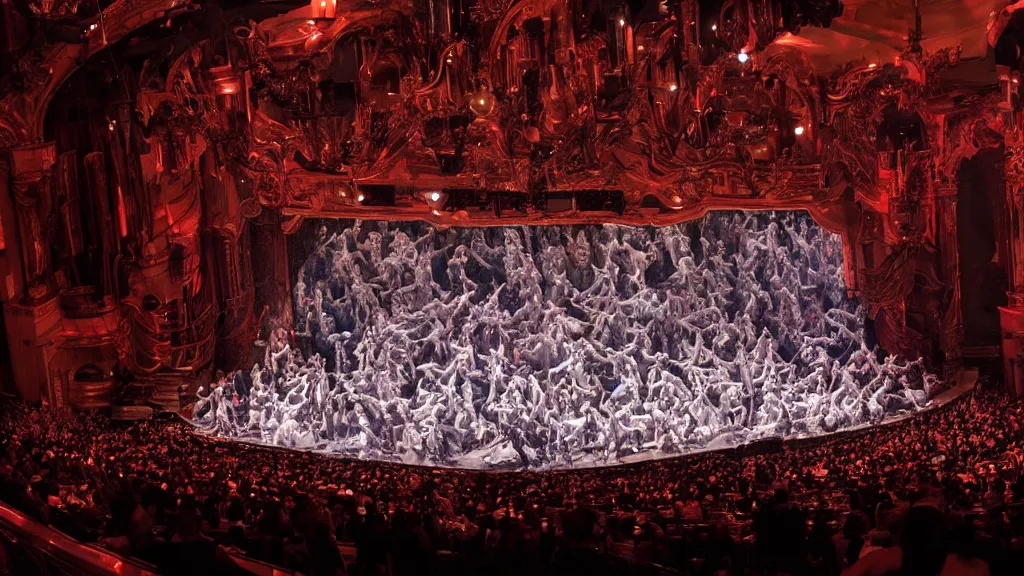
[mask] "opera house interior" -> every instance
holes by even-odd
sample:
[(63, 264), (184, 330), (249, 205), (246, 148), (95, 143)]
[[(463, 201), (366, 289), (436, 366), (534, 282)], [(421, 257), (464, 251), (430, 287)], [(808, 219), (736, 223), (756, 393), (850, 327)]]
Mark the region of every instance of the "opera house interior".
[(0, 0), (0, 576), (66, 574), (422, 575), (475, 574), (906, 576), (1021, 574), (1024, 556), (1024, 0)]

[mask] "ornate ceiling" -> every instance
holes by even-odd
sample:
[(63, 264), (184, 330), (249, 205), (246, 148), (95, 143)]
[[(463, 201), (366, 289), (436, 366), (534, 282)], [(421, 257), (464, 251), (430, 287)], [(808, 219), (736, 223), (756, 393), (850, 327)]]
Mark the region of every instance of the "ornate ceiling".
[[(7, 57), (10, 90), (0, 106), (0, 142), (8, 146), (44, 141), (52, 99), (63, 86), (61, 107), (81, 106), (81, 85), (66, 82), (80, 66), (87, 80), (112, 67), (128, 111), (92, 106), (114, 126), (119, 113), (146, 132), (148, 143), (178, 159), (142, 159), (143, 165), (186, 169), (211, 148), (248, 216), (270, 206), (291, 215), (378, 216), (427, 219), (442, 225), (541, 219), (548, 222), (609, 221), (664, 223), (697, 217), (709, 209), (805, 207), (822, 211), (844, 211), (841, 200), (882, 208), (880, 155), (931, 150), (949, 155), (945, 125), (929, 134), (923, 126), (934, 119), (984, 115), (977, 86), (997, 86), (989, 48), (1009, 20), (995, 18), (1000, 0), (865, 1), (807, 0), (791, 3), (767, 0), (608, 3), (557, 0), (385, 1), (302, 3), (226, 3), (132, 0), (96, 6), (67, 2), (29, 2), (4, 15), (12, 40)], [(972, 86), (970, 97), (955, 88)]]
[[(692, 218), (712, 208), (801, 205), (847, 193), (874, 196), (876, 129), (883, 110), (893, 104), (903, 112), (938, 94), (938, 74), (962, 57), (982, 61), (989, 49), (985, 31), (999, 0), (868, 1), (804, 0), (796, 3), (762, 0), (621, 3), (541, 0), (331, 2), (331, 9), (303, 3), (240, 3), (117, 1), (104, 5), (102, 18), (91, 3), (27, 1), (19, 15), (5, 14), (8, 25), (21, 23), (23, 43), (9, 52), (12, 91), (3, 99), (0, 138), (6, 145), (43, 141), (50, 101), (76, 68), (94, 61), (134, 57), (135, 108), (144, 120), (203, 135), (238, 179), (243, 199), (296, 214), (352, 214), (384, 204), (392, 217), (425, 217), (443, 224), (540, 214), (557, 220), (618, 219), (655, 222)], [(974, 80), (994, 84), (994, 74), (982, 74)]]

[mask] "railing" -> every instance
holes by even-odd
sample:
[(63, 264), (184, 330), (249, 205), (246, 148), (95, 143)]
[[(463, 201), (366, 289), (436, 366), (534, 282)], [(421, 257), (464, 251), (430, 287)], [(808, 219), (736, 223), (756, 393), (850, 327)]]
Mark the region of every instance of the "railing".
[[(0, 576), (38, 576), (63, 575), (114, 576), (157, 576), (159, 569), (136, 559), (126, 558), (96, 546), (83, 543), (51, 527), (47, 526), (0, 502)], [(221, 547), (219, 554), (239, 569), (238, 573), (256, 576), (293, 576), (293, 572), (255, 560), (231, 554)]]
[(0, 503), (0, 544), (6, 552), (8, 566), (0, 566), (0, 571), (18, 569), (9, 573), (29, 576), (36, 574), (84, 574), (100, 576), (156, 576), (154, 568), (134, 560), (130, 560), (94, 546), (83, 544), (60, 532), (44, 525), (5, 505)]

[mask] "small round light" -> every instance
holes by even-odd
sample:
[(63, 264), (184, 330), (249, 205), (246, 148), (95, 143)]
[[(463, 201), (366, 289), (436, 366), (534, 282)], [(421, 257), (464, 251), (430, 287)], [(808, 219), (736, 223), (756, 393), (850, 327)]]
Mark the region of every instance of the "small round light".
[(643, 51), (645, 49), (644, 46), (645, 45), (638, 45), (637, 50), (639, 51)]
[(89, 26), (89, 30), (91, 31), (96, 29), (97, 28), (97, 24), (94, 23)]
[(620, 18), (618, 22), (619, 26), (624, 26), (625, 24), (625, 20)]
[(436, 191), (431, 193), (429, 197), (432, 202), (437, 202), (440, 200), (441, 196), (439, 192)]
[(749, 55), (744, 52), (739, 52), (741, 53), (737, 54), (737, 58), (740, 63), (744, 63), (748, 62), (749, 59)]
[(359, 194), (356, 201), (361, 203), (365, 200), (365, 196), (363, 194)]
[(794, 133), (798, 136), (802, 135), (806, 129), (802, 126), (796, 126), (794, 130)]
[(678, 87), (677, 85), (673, 83), (669, 86), (669, 90), (670, 92), (674, 92), (677, 91)]
[(717, 24), (712, 24), (711, 29), (713, 31), (717, 31)]
[(486, 116), (491, 113), (495, 105), (495, 99), (493, 94), (486, 88), (483, 88), (469, 95), (469, 106), (472, 112), (478, 116)]
[(869, 63), (868, 66), (869, 69), (873, 69), (877, 67), (877, 64), (873, 62), (871, 63)]

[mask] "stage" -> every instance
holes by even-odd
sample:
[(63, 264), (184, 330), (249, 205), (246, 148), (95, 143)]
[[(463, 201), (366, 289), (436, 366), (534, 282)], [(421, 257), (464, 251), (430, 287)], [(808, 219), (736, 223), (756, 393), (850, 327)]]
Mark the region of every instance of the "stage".
[(295, 328), (275, 330), (264, 342), (264, 360), (251, 369), (232, 373), (201, 392), (193, 413), (197, 424), (209, 433), (291, 448), (314, 449), (355, 458), (474, 469), (530, 468), (541, 470), (603, 465), (738, 446), (766, 439), (814, 436), (881, 423), (896, 415), (921, 410), (942, 386), (921, 358), (904, 358), (877, 350), (865, 325), (865, 310), (845, 285), (842, 238), (824, 229), (805, 212), (716, 212), (694, 222), (662, 228), (617, 226), (544, 226), (439, 230), (422, 223), (318, 221), (295, 236), (309, 256), (297, 266), (292, 293)]
[[(894, 415), (877, 424), (868, 424), (829, 434), (813, 436), (799, 435), (773, 439), (790, 449), (804, 444), (827, 442), (851, 437), (890, 427), (945, 408), (962, 397), (973, 392), (978, 384), (978, 371), (972, 368), (959, 370), (951, 386), (938, 393), (924, 410)], [(598, 462), (592, 459), (581, 459), (570, 466), (549, 467), (548, 471), (563, 471), (579, 469), (629, 466), (658, 460), (679, 459), (712, 453), (726, 454), (756, 448), (758, 443), (769, 439), (765, 438), (745, 444), (698, 449), (683, 454), (650, 452), (624, 457), (613, 463)], [(288, 448), (246, 439), (231, 439), (209, 434), (185, 414), (179, 414), (180, 418), (198, 434), (208, 441), (224, 446), (242, 444), (262, 449), (286, 452), (302, 452), (344, 459), (351, 457), (321, 448)], [(399, 459), (381, 460), (393, 464), (401, 464), (423, 468), (441, 468), (479, 472), (507, 472), (527, 470), (523, 467), (512, 466), (482, 469), (461, 467), (456, 465), (438, 465)], [(540, 471), (531, 467), (529, 471)]]

